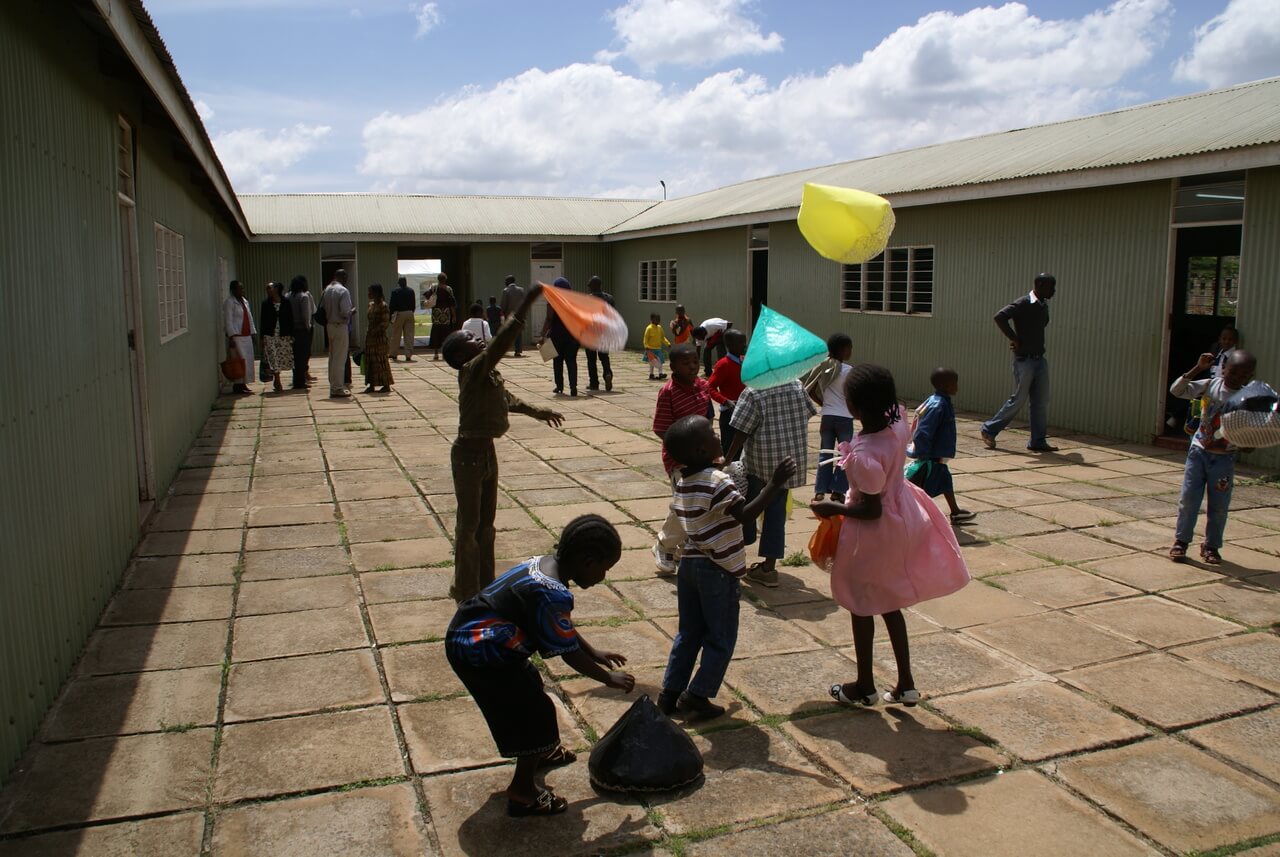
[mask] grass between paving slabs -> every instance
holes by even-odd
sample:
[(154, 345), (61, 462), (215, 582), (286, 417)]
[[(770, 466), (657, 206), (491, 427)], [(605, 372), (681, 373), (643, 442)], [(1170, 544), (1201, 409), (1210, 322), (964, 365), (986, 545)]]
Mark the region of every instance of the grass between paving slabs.
[(1228, 857), (1235, 854), (1276, 843), (1280, 843), (1280, 833), (1253, 838), (1207, 851), (1194, 851), (1189, 853), (1188, 857)]

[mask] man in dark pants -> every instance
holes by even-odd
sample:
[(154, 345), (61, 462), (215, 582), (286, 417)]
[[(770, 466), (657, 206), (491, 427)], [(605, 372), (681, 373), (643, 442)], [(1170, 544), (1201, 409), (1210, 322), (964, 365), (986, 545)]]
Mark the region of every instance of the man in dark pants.
[(288, 299), (293, 320), (293, 340), (294, 368), (292, 382), (292, 389), (304, 390), (308, 388), (309, 366), (314, 330), (313, 317), (317, 308), (309, 292), (307, 280), (303, 275), (296, 275), (291, 282)]
[(389, 340), (389, 352), (393, 361), (398, 361), (397, 351), (403, 346), (406, 362), (414, 362), (413, 352), (415, 341), (415, 313), (417, 298), (413, 289), (408, 286), (406, 277), (398, 277), (397, 287), (391, 291), (388, 300), (388, 308), (391, 315), (391, 321), (388, 332)]
[[(608, 353), (586, 349), (589, 385), (588, 390), (599, 390), (599, 377), (597, 371), (597, 357), (602, 368), (606, 391), (611, 391), (613, 375), (611, 368), (610, 357)], [(609, 293), (603, 292), (601, 278), (597, 275), (593, 275), (588, 282), (587, 286), (589, 294), (604, 301), (610, 306), (617, 308), (614, 299)]]
[(1056, 280), (1051, 274), (1041, 273), (1035, 277), (1032, 291), (1001, 309), (994, 317), (996, 325), (1009, 341), (1009, 346), (1014, 355), (1013, 371), (1015, 382), (1015, 391), (996, 414), (981, 427), (981, 438), (988, 449), (995, 449), (997, 435), (1010, 423), (1024, 402), (1030, 399), (1030, 439), (1026, 449), (1037, 452), (1054, 452), (1058, 450), (1047, 442), (1047, 410), (1049, 395), (1049, 370), (1045, 355), (1045, 329), (1049, 322), (1048, 302), (1056, 293)]
[[(504, 320), (511, 317), (523, 300), (525, 295), (525, 289), (516, 284), (516, 278), (512, 275), (506, 275), (500, 299), (500, 307)], [(522, 351), (524, 335), (523, 331), (514, 341), (514, 357), (523, 357)], [(490, 331), (496, 335), (496, 329)]]

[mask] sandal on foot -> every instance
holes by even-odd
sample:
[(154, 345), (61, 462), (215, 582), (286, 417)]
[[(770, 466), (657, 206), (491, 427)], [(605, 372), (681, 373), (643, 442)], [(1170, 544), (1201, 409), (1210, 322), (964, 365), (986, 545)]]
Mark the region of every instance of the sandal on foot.
[(891, 691), (885, 691), (882, 697), (886, 703), (894, 703), (901, 704), (908, 707), (913, 707), (918, 704), (921, 698), (919, 691), (913, 688), (899, 692)]
[(1219, 565), (1223, 562), (1219, 553), (1216, 549), (1212, 549), (1202, 546), (1200, 550), (1200, 556), (1203, 562), (1209, 565)]
[(546, 816), (559, 814), (566, 811), (568, 803), (565, 799), (554, 795), (550, 790), (542, 789), (533, 803), (525, 803), (508, 798), (507, 805), (507, 814), (511, 817)]
[(539, 767), (539, 769), (550, 769), (564, 766), (572, 764), (577, 760), (576, 754), (561, 745), (545, 757)]
[(955, 512), (950, 514), (950, 520), (952, 524), (961, 523), (973, 520), (977, 514), (969, 510), (960, 509)]
[(833, 699), (842, 704), (857, 707), (857, 706), (870, 707), (875, 706), (880, 698), (874, 690), (868, 694), (852, 698), (845, 694), (843, 684), (832, 684), (829, 689), (829, 693)]
[(1176, 541), (1169, 551), (1169, 558), (1174, 562), (1180, 563), (1186, 561), (1187, 551), (1187, 544), (1179, 541)]

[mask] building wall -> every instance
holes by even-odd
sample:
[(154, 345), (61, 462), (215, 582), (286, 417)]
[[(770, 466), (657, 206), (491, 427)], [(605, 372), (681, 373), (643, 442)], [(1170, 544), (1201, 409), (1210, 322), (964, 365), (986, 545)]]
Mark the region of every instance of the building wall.
[(505, 277), (509, 275), (516, 276), (518, 284), (527, 285), (530, 272), (530, 245), (526, 243), (479, 243), (471, 245), (470, 294), (476, 299), (487, 305), (489, 295), (500, 299)]
[(678, 297), (695, 323), (709, 317), (720, 316), (741, 324), (750, 319), (749, 288), (748, 231), (746, 227), (734, 228), (622, 241), (612, 244), (612, 293), (629, 327), (629, 347), (641, 348), (642, 334), (652, 312), (660, 313), (664, 324), (674, 317), (675, 302), (640, 302), (639, 297), (639, 262), (649, 260), (676, 259)]
[[(1241, 282), (1238, 322), (1245, 339), (1244, 345), (1258, 358), (1257, 377), (1280, 389), (1280, 289), (1280, 244), (1276, 241), (1280, 234), (1280, 167), (1252, 170), (1247, 175), (1245, 220), (1242, 239)], [(1248, 454), (1244, 459), (1247, 463), (1280, 470), (1280, 447)]]
[[(265, 283), (273, 281), (283, 282), (287, 288), (293, 277), (300, 274), (306, 277), (310, 293), (318, 305), (325, 284), (321, 280), (320, 250), (318, 243), (296, 242), (284, 243), (248, 242), (240, 240), (236, 248), (239, 276), (245, 289), (246, 298), (256, 313), (265, 297)], [(312, 354), (322, 354), (325, 350), (323, 334), (315, 332), (312, 342)]]
[[(146, 359), (157, 494), (162, 496), (204, 420), (217, 390), (218, 330), (216, 256), (222, 254), (233, 277), (236, 262), (228, 230), (210, 202), (187, 182), (188, 169), (173, 162), (173, 137), (143, 120), (141, 93), (133, 84), (103, 75), (94, 38), (60, 4), (0, 3), (0, 103), (10, 125), (0, 140), (0, 181), (7, 203), (0, 211), (0, 276), (4, 277), (9, 318), (2, 352), (8, 366), (0, 424), (0, 505), (5, 544), (4, 573), (0, 575), (0, 781), (36, 730), (120, 579), (138, 538), (139, 520), (126, 314), (117, 218), (115, 161), (116, 113), (123, 113), (136, 128), (139, 267), (144, 301), (139, 343)], [(185, 235), (189, 332), (160, 345), (152, 224), (157, 219)]]
[(586, 291), (586, 285), (591, 276), (601, 276), (603, 290), (611, 293), (616, 285), (611, 281), (612, 273), (612, 255), (613, 245), (601, 242), (589, 243), (564, 243), (563, 248), (563, 267), (564, 275), (577, 291)]

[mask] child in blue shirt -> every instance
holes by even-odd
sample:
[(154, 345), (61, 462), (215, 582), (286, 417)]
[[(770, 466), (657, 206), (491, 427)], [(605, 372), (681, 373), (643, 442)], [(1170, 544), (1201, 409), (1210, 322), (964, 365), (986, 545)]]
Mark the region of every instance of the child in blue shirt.
[(951, 523), (960, 523), (974, 518), (974, 512), (959, 508), (954, 492), (952, 475), (946, 463), (956, 455), (957, 436), (955, 414), (951, 399), (958, 391), (958, 373), (949, 368), (939, 367), (932, 372), (930, 380), (935, 392), (919, 406), (916, 413), (912, 439), (906, 453), (913, 461), (904, 468), (906, 478), (923, 489), (931, 498), (942, 494), (948, 503)]

